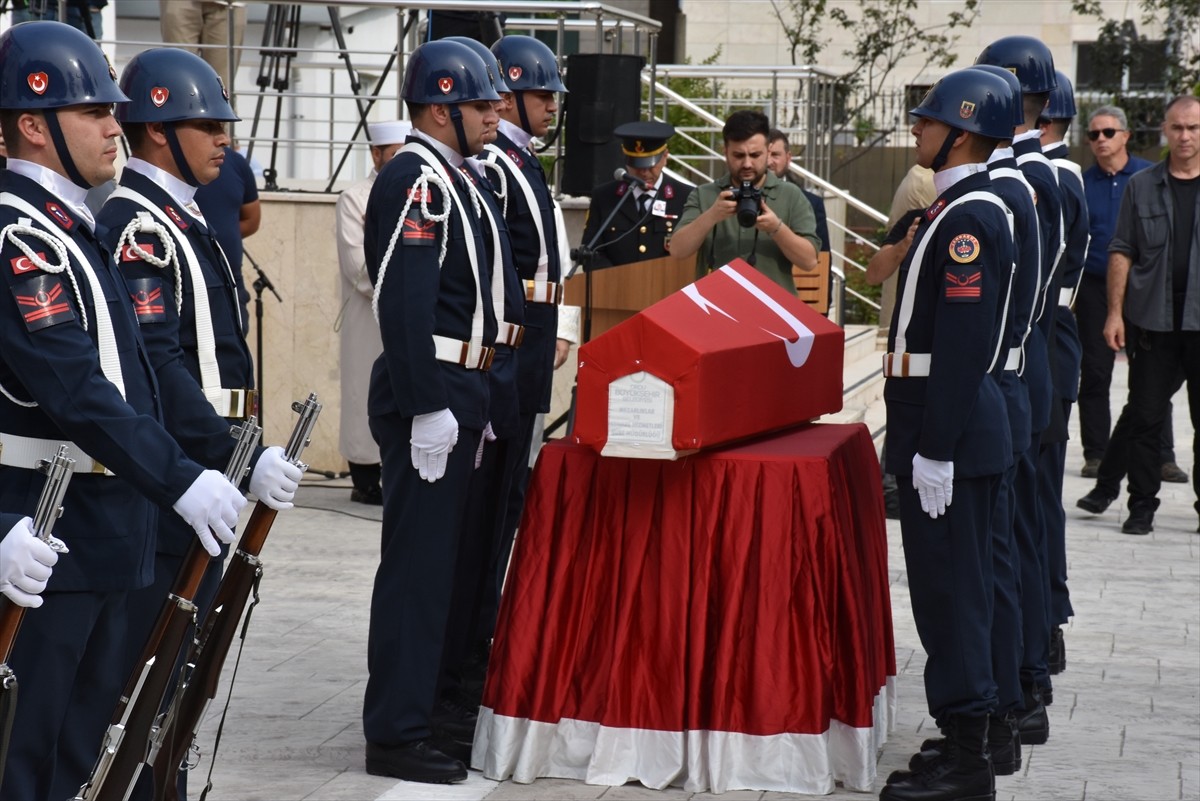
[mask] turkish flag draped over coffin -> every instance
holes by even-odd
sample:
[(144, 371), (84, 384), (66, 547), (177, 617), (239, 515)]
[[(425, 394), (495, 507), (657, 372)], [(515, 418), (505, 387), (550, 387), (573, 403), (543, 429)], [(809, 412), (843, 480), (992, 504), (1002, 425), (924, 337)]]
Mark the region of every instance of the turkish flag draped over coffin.
[(841, 409), (844, 331), (742, 260), (735, 260), (630, 318), (580, 348), (574, 441), (611, 456), (671, 459), (692, 452), (795, 425)]

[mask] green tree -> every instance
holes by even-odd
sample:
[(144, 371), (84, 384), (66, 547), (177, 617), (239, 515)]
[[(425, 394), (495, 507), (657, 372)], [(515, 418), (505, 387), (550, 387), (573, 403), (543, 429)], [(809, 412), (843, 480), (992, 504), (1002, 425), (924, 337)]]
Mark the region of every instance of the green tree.
[[(1200, 0), (1138, 0), (1139, 18), (1143, 27), (1162, 29), (1166, 47), (1162, 85), (1165, 94), (1172, 95), (1195, 92), (1200, 86)], [(1131, 18), (1116, 19), (1106, 16), (1099, 0), (1073, 0), (1072, 7), (1075, 13), (1096, 18), (1101, 23), (1096, 45), (1096, 63), (1101, 66), (1096, 75), (1102, 89), (1119, 100), (1123, 99), (1123, 76), (1134, 66), (1148, 43), (1147, 37), (1139, 34)]]

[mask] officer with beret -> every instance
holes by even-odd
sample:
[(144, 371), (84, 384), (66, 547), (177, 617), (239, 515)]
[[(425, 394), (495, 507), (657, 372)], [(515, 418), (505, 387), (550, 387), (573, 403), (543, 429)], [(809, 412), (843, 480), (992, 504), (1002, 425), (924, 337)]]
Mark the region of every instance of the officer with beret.
[[(685, 200), (693, 187), (675, 180), (664, 173), (669, 153), (669, 140), (675, 132), (671, 124), (654, 121), (635, 121), (618, 126), (613, 133), (621, 139), (627, 174), (636, 180), (623, 179), (602, 183), (593, 190), (582, 237), (584, 245), (592, 242), (601, 226), (619, 203), (620, 207), (592, 248), (591, 261), (585, 265), (588, 269), (598, 269), (640, 261), (660, 258), (669, 254), (667, 244), (682, 213)], [(627, 194), (633, 195), (622, 202)]]
[(128, 646), (128, 593), (151, 582), (158, 509), (174, 509), (215, 557), (218, 538), (229, 543), (245, 498), (221, 473), (189, 459), (163, 424), (178, 425), (165, 415), (164, 395), (141, 337), (128, 289), (95, 233), (95, 222), (84, 202), (87, 189), (112, 179), (120, 127), (112, 115), (112, 105), (127, 102), (100, 48), (81, 32), (58, 22), (31, 22), (12, 27), (0, 36), (0, 121), (10, 160), (0, 182), (1, 263), (7, 288), (0, 306), (0, 446), (0, 509), (27, 509), (44, 481), (33, 465), (68, 443), (75, 470), (56, 531), (70, 544), (71, 556), (59, 562), (38, 614), (19, 630), (11, 665), (23, 684), (13, 729), (21, 734), (11, 746), (0, 798), (70, 798), (86, 778), (126, 676), (121, 669)]
[(499, 100), (480, 57), (460, 43), (437, 39), (419, 46), (409, 58), (401, 88), (414, 129), (404, 145), (381, 170), (368, 199), (364, 229), (364, 256), (375, 289), (374, 306), (384, 349), (373, 370), (368, 403), (369, 423), (381, 450), (383, 490), (381, 558), (372, 595), (363, 718), (367, 773), (421, 782), (452, 783), (466, 778), (466, 767), (434, 744), (432, 721), (464, 511), (478, 447), (489, 419), (488, 373), (498, 330), (492, 293), (492, 268), (476, 201), (460, 169), (468, 157), (479, 154), (500, 121), (493, 105)]
[(884, 801), (940, 801), (993, 796), (995, 782), (988, 745), (991, 725), (1008, 726), (992, 719), (998, 704), (991, 657), (993, 587), (990, 525), (1003, 473), (1012, 462), (1011, 441), (1004, 398), (991, 373), (1006, 345), (1004, 308), (1014, 259), (1012, 214), (993, 191), (985, 163), (999, 141), (1011, 136), (1014, 119), (1010, 88), (999, 78), (976, 70), (963, 70), (943, 77), (913, 112), (918, 163), (933, 170), (939, 196), (924, 214), (900, 270), (897, 308), (891, 324), (884, 366), (887, 415), (887, 470), (898, 477), (902, 536), (914, 617), (927, 657), (924, 680), (930, 713), (947, 737), (940, 755), (916, 771), (893, 775), (879, 797)]

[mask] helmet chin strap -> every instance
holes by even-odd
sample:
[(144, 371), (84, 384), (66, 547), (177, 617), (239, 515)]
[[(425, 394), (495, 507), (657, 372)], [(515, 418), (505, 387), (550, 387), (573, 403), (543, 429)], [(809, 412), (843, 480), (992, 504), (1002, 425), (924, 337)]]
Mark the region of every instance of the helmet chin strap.
[(957, 129), (951, 128), (941, 147), (935, 157), (931, 165), (932, 171), (937, 172), (941, 170), (945, 165), (952, 147), (961, 131)]
[(450, 105), (449, 111), (450, 117), (453, 122), (458, 142), (460, 154), (465, 158), (469, 158), (475, 154), (470, 151), (467, 138), (465, 132), (461, 111), (458, 104)]
[(68, 177), (74, 184), (86, 190), (93, 189), (92, 184), (85, 179), (79, 171), (70, 153), (66, 140), (59, 123), (55, 109), (49, 108), (43, 110), (43, 116), (46, 122), (60, 162)]
[(198, 187), (200, 183), (190, 168), (178, 138), (174, 121), (163, 123), (165, 136), (169, 147), (180, 175), (187, 184)]
[(528, 118), (524, 101), (525, 90), (514, 90), (515, 101), (518, 111), (522, 129), (532, 136), (534, 135)]

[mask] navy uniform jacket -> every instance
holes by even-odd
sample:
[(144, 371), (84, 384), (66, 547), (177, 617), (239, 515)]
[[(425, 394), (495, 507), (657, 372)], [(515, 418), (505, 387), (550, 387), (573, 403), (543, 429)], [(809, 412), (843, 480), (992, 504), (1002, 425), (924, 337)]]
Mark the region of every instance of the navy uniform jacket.
[[(1045, 308), (1037, 322), (1048, 342), (1057, 303), (1057, 271), (1052, 276), (1051, 272), (1060, 245), (1062, 201), (1055, 170), (1042, 155), (1038, 138), (1030, 138), (1013, 144), (1014, 154), (1018, 160), (1020, 168), (1035, 191), (1035, 201), (1042, 240), (1042, 290)], [(1035, 153), (1032, 159), (1021, 159)]]
[[(85, 274), (72, 260), (71, 268), (84, 300), (81, 310), (67, 278), (32, 268), (10, 241), (0, 242), (0, 262), (8, 290), (0, 304), (0, 385), (21, 401), (37, 401), (38, 407), (21, 406), (0, 394), (0, 429), (11, 434), (72, 441), (118, 476), (76, 474), (70, 483), (55, 534), (70, 544), (71, 558), (60, 560), (50, 584), (54, 591), (103, 591), (136, 589), (152, 581), (157, 506), (171, 507), (204, 469), (188, 459), (163, 425), (163, 409), (157, 381), (142, 342), (126, 287), (88, 227), (66, 210), (53, 195), (26, 177), (8, 173), (0, 178), (0, 189), (18, 195), (57, 223), (57, 236), (74, 240), (91, 263), (102, 288), (117, 345), (126, 397), (103, 375), (99, 358), (94, 297)], [(0, 467), (0, 508), (32, 511), (45, 480), (39, 472), (13, 467)], [(0, 206), (0, 228), (16, 222), (22, 215), (14, 208)], [(25, 239), (37, 253), (50, 250), (37, 240)], [(81, 324), (85, 313), (89, 324), (87, 331)]]
[[(562, 280), (556, 227), (550, 190), (539, 160), (526, 149), (520, 147), (501, 132), (493, 144), (508, 155), (509, 160), (498, 159), (498, 163), (505, 169), (507, 201), (505, 217), (508, 225), (514, 260), (519, 277), (524, 281), (534, 279), (542, 247), (532, 214), (538, 214), (542, 220), (548, 258), (548, 281), (558, 283)], [(527, 302), (525, 309), (525, 335), (518, 362), (518, 387), (520, 412), (526, 415), (549, 412), (557, 336), (557, 304)], [(535, 210), (530, 209), (522, 192), (511, 173), (514, 166), (522, 172), (534, 192), (539, 208)]]
[[(1016, 265), (1009, 302), (1009, 315), (1006, 330), (1006, 344), (994, 371), (1006, 399), (1014, 453), (1024, 452), (1030, 446), (1032, 433), (1031, 418), (1032, 414), (1030, 388), (1027, 380), (1018, 376), (1016, 371), (1003, 370), (1007, 351), (1020, 346), (1030, 325), (1039, 287), (1039, 229), (1033, 200), (1026, 185), (1016, 177), (996, 175), (996, 171), (1005, 169), (1018, 170), (1015, 158), (1004, 158), (988, 164), (994, 191), (1014, 214), (1014, 242)], [(1040, 415), (1048, 419), (1049, 387), (1043, 368), (1038, 400)]]
[[(404, 220), (399, 219), (410, 191), (417, 184), (425, 161), (413, 153), (398, 152), (379, 174), (369, 195), (364, 224), (364, 255), (371, 282), (379, 286), (381, 263), (397, 225), (403, 224), (379, 291), (378, 312), (383, 350), (373, 369), (368, 399), (368, 414), (372, 417), (391, 415), (410, 417), (449, 408), (461, 427), (482, 430), (488, 420), (488, 390), (486, 373), (436, 360), (432, 336), (436, 334), (467, 342), (470, 338), (477, 292), (467, 249), (475, 248), (480, 280), (484, 288), (484, 344), (491, 347), (498, 329), (486, 288), (490, 286), (489, 263), (480, 225), (464, 231), (462, 218), (453, 205), (445, 223), (423, 219), (419, 198), (414, 199)], [(457, 193), (472, 217), (473, 208), (464, 177), (435, 152), (441, 170), (440, 177)], [(429, 211), (439, 215), (445, 202), (442, 189), (430, 181), (427, 194)], [(447, 253), (440, 268), (438, 263), (443, 235), (449, 237)]]
[[(1086, 258), (1089, 239), (1089, 217), (1082, 177), (1068, 167), (1059, 167), (1058, 176), (1063, 202), (1063, 216), (1066, 235), (1067, 247), (1058, 271), (1058, 284), (1054, 292), (1065, 289), (1073, 290), (1078, 285)], [(1055, 346), (1051, 368), (1056, 393), (1065, 400), (1077, 401), (1082, 349), (1074, 315), (1061, 310), (1055, 317)], [(1065, 144), (1058, 143), (1044, 153), (1050, 159), (1068, 159), (1069, 151)]]
[[(129, 247), (122, 247), (117, 266), (125, 279), (149, 357), (161, 387), (168, 426), (191, 459), (223, 473), (236, 441), (229, 435), (229, 421), (218, 415), (201, 391), (195, 315), (195, 293), (189, 268), (181, 248), (177, 248), (183, 287), (182, 310), (176, 312), (176, 278), (173, 267), (160, 268), (141, 260)], [(224, 388), (247, 388), (253, 385), (253, 364), (242, 331), (234, 278), (209, 229), (152, 180), (133, 170), (125, 169), (119, 183), (139, 193), (164, 211), (176, 223), (169, 235), (186, 238), (192, 245), (205, 280), (221, 384)], [(111, 196), (97, 218), (106, 253), (114, 254), (126, 225), (145, 209), (131, 200)], [(184, 555), (196, 534), (178, 515), (166, 515), (159, 527), (159, 552)], [(135, 237), (140, 246), (161, 259), (164, 247), (155, 233), (142, 233)]]
[[(1004, 210), (988, 202), (969, 202), (945, 212), (919, 266), (911, 263), (931, 223), (950, 202), (972, 191), (992, 191), (990, 177), (985, 170), (962, 179), (944, 192), (925, 214), (899, 274), (898, 295), (903, 291), (910, 269), (919, 268), (912, 317), (907, 329), (907, 351), (932, 354), (929, 377), (886, 378), (884, 393), (887, 410), (887, 471), (899, 476), (911, 476), (913, 455), (918, 452), (928, 459), (954, 462), (955, 477), (967, 478), (1001, 474), (1012, 462), (1012, 447), (1004, 399), (995, 381), (987, 373), (1004, 324), (1000, 310), (1013, 259), (1013, 244)], [(900, 303), (889, 334), (888, 352), (894, 351)]]
[[(596, 269), (659, 258), (669, 255), (664, 243), (672, 234), (682, 212), (684, 203), (692, 187), (674, 180), (664, 174), (653, 198), (666, 204), (661, 212), (652, 212), (644, 221), (633, 196), (625, 200), (594, 247), (595, 252), (590, 267)], [(598, 186), (593, 190), (582, 237), (582, 245), (590, 243), (602, 224), (627, 192), (633, 192), (633, 188), (625, 181), (612, 181)]]
[[(498, 343), (492, 365), (488, 372), (489, 394), (489, 420), (494, 434), (499, 438), (516, 437), (520, 432), (517, 390), (519, 349)], [(504, 322), (523, 326), (525, 304), (523, 287), (512, 259), (512, 253), (507, 224), (486, 169), (476, 162), (462, 172), (478, 191), (481, 199), (489, 208), (498, 228), (504, 283)], [(492, 268), (496, 263), (492, 233), (486, 215), (480, 215), (482, 233), (488, 256), (487, 264)], [(485, 289), (485, 297), (491, 297)]]

